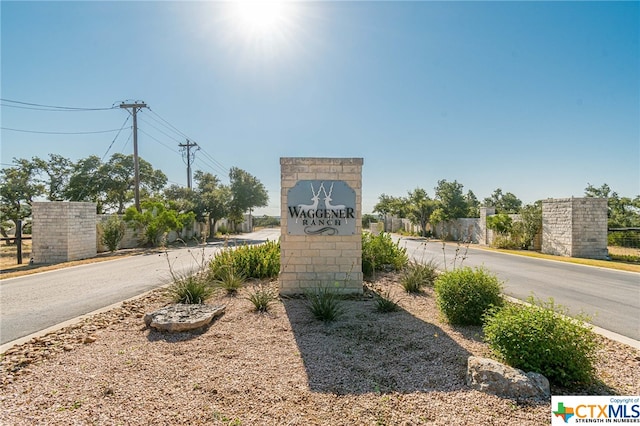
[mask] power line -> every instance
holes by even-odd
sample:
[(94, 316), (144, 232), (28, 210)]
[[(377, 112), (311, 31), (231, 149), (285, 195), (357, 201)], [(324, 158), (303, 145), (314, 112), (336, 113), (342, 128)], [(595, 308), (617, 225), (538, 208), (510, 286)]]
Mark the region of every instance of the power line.
[(141, 121), (149, 125), (149, 126), (153, 128), (157, 131), (161, 133), (167, 137), (179, 143), (182, 141), (178, 139), (173, 137), (160, 129), (156, 127), (152, 124), (146, 120), (140, 118), (140, 122)]
[[(19, 105), (12, 105), (2, 104), (2, 106), (15, 108), (32, 109), (37, 109), (51, 111), (97, 111), (117, 109), (117, 106), (98, 108), (70, 107), (66, 106), (62, 106), (48, 105), (12, 100), (4, 98), (0, 98), (0, 101), (11, 103)], [(23, 105), (25, 106), (18, 106)]]
[(119, 136), (121, 132), (125, 127), (129, 120), (130, 116), (127, 116), (123, 124), (114, 138), (112, 142), (111, 142), (102, 158), (102, 161), (104, 161), (104, 157), (105, 158)]
[(150, 112), (157, 116), (157, 117), (167, 125), (181, 136), (187, 139), (192, 139), (187, 135), (182, 132), (166, 120), (159, 115), (154, 111), (152, 109), (148, 108)]
[(115, 129), (95, 131), (75, 132), (63, 132), (43, 131), (29, 130), (23, 129), (19, 129), (4, 127), (0, 127), (0, 129), (10, 131), (26, 133), (44, 134), (61, 135), (77, 135), (94, 134), (118, 132), (122, 129)]
[[(174, 133), (175, 134), (176, 134), (179, 139), (175, 139), (174, 137), (167, 135), (169, 137), (179, 142), (180, 140), (184, 139), (184, 137), (181, 132), (177, 131), (173, 128), (157, 118), (152, 115), (146, 115), (145, 118), (147, 117), (152, 120), (156, 123), (162, 126), (169, 131)], [(154, 128), (156, 128), (157, 129), (158, 128), (154, 126)]]
[[(178, 134), (183, 137), (189, 140), (193, 141), (197, 143), (194, 139), (190, 137), (173, 125), (150, 108), (146, 108), (171, 129)], [(224, 173), (228, 174), (229, 168), (223, 164), (216, 160), (208, 153), (203, 149), (201, 144), (199, 144), (201, 152), (212, 162), (218, 165), (218, 167), (213, 167), (214, 169), (216, 168), (224, 170)]]
[(179, 151), (178, 151), (166, 144), (161, 141), (139, 127), (138, 130), (158, 143), (168, 149), (174, 153), (180, 154)]

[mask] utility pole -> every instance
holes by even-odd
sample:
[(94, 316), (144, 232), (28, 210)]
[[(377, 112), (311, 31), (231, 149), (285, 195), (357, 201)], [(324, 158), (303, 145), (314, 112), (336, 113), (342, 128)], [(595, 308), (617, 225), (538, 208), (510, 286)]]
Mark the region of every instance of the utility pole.
[(137, 102), (129, 104), (125, 104), (124, 102), (120, 104), (120, 108), (131, 109), (131, 113), (133, 117), (133, 133), (134, 155), (134, 186), (135, 202), (135, 206), (138, 212), (142, 211), (141, 210), (140, 205), (140, 194), (139, 187), (140, 185), (139, 168), (138, 147), (137, 142), (137, 111), (142, 108), (146, 108), (148, 106), (143, 102)]
[(191, 165), (194, 159), (195, 155), (195, 151), (191, 153), (190, 147), (197, 147), (197, 151), (199, 148), (198, 144), (194, 142), (191, 142), (187, 139), (186, 145), (181, 143), (178, 145), (182, 148), (183, 154), (186, 150), (186, 156), (183, 156), (183, 159), (186, 158), (187, 172), (187, 186), (190, 190), (192, 188), (191, 169)]

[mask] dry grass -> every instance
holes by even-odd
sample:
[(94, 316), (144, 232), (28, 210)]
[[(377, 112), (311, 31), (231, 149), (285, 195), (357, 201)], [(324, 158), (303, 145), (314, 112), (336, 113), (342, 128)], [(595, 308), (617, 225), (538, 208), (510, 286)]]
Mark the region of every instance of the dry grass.
[[(640, 265), (618, 261), (614, 261), (590, 259), (558, 256), (540, 253), (540, 252), (524, 250), (515, 250), (497, 249), (484, 246), (473, 246), (474, 248), (478, 248), (523, 256), (557, 261), (605, 268), (609, 269), (620, 270), (631, 272), (640, 272)], [(639, 250), (635, 249), (629, 249), (618, 247), (609, 247), (610, 253), (618, 253), (621, 251), (633, 250), (637, 254)]]
[[(13, 349), (3, 358), (0, 385), (0, 423), (8, 425), (52, 424), (203, 425), (405, 425), (432, 424), (537, 425), (550, 423), (550, 401), (512, 400), (470, 390), (465, 384), (466, 359), (469, 355), (488, 356), (479, 327), (453, 327), (441, 322), (430, 289), (417, 296), (406, 296), (394, 275), (383, 276), (374, 286), (380, 291), (390, 291), (402, 310), (385, 314), (376, 312), (372, 294), (345, 302), (346, 313), (339, 321), (327, 324), (314, 320), (301, 299), (283, 299), (273, 304), (269, 314), (255, 313), (244, 288), (238, 297), (219, 296), (209, 303), (227, 305), (226, 313), (209, 328), (201, 332), (166, 334), (144, 328), (142, 315), (167, 303), (166, 297), (158, 291), (115, 310), (94, 317), (77, 326)], [(640, 352), (615, 342), (606, 341), (597, 369), (601, 382), (590, 388), (572, 391), (578, 394), (640, 394)], [(567, 392), (553, 388), (554, 393)]]
[[(19, 266), (17, 262), (17, 246), (14, 244), (8, 244), (5, 240), (0, 243), (0, 270), (5, 270), (10, 268), (14, 268)], [(22, 251), (23, 263), (28, 264), (31, 254), (32, 240), (22, 240)]]

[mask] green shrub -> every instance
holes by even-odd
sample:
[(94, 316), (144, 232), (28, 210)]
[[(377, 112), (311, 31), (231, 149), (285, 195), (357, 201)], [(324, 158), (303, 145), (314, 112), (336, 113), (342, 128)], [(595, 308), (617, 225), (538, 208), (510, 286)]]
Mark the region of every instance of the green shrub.
[(399, 241), (394, 243), (389, 233), (381, 233), (375, 236), (370, 233), (366, 232), (362, 234), (362, 266), (363, 274), (368, 277), (372, 277), (376, 270), (400, 270), (406, 266), (408, 262), (408, 257), (406, 253), (406, 248), (399, 247)]
[(433, 262), (424, 263), (419, 263), (415, 261), (411, 261), (403, 272), (401, 279), (401, 285), (407, 293), (418, 293), (426, 286), (432, 287), (437, 276), (436, 267)]
[(527, 371), (533, 371), (542, 374), (555, 384), (565, 386), (572, 384), (590, 382), (593, 376), (596, 353), (598, 346), (590, 327), (585, 324), (587, 317), (570, 318), (566, 316), (566, 309), (553, 303), (551, 299), (548, 303), (536, 302), (532, 297), (528, 299), (530, 306), (509, 304), (502, 308), (490, 310), (485, 318), (484, 332), (486, 341), (492, 350), (509, 365)]
[(167, 289), (174, 303), (193, 304), (202, 304), (213, 294), (214, 290), (204, 275), (200, 274), (180, 277), (175, 277), (173, 284)]
[(320, 287), (314, 290), (310, 290), (305, 292), (307, 306), (315, 318), (325, 322), (329, 322), (337, 320), (343, 313), (342, 296), (330, 287)]
[(495, 276), (483, 268), (463, 267), (440, 274), (435, 282), (436, 302), (441, 312), (450, 323), (460, 325), (481, 325), (483, 315), (487, 309), (493, 306), (501, 306), (503, 302), (501, 294), (502, 290), (502, 285)]
[(227, 226), (223, 225), (220, 225), (217, 229), (217, 233), (224, 235), (228, 235), (231, 234), (230, 230)]
[(110, 252), (116, 251), (124, 236), (126, 228), (125, 222), (118, 217), (120, 216), (113, 214), (115, 215), (110, 215), (107, 221), (99, 223), (102, 244), (104, 244)]
[(394, 312), (400, 310), (400, 308), (397, 301), (394, 301), (391, 297), (390, 291), (388, 290), (383, 293), (374, 292), (374, 299), (376, 310), (383, 313)]
[(270, 303), (277, 299), (273, 289), (267, 286), (259, 286), (249, 295), (248, 300), (254, 305), (254, 309), (259, 312), (268, 312)]
[(609, 256), (612, 261), (640, 264), (640, 257), (635, 255), (619, 254), (610, 254)]
[(143, 244), (155, 247), (163, 243), (167, 233), (172, 230), (178, 231), (195, 220), (195, 213), (191, 211), (186, 213), (182, 213), (166, 206), (161, 202), (150, 200), (142, 201), (140, 213), (134, 206), (129, 207), (125, 212), (123, 220), (132, 228), (137, 228), (142, 229), (143, 233), (142, 240)]
[(522, 248), (522, 243), (511, 235), (496, 235), (493, 240), (491, 245), (495, 248), (509, 250), (514, 250)]
[(280, 268), (280, 246), (279, 242), (273, 241), (267, 241), (266, 243), (258, 245), (246, 245), (235, 248), (227, 248), (216, 255), (212, 260), (209, 265), (210, 272), (213, 279), (217, 280), (221, 279), (221, 274), (227, 274), (226, 268), (232, 267), (236, 273), (240, 274), (246, 278), (255, 278), (259, 279), (268, 278), (274, 278), (278, 276)]

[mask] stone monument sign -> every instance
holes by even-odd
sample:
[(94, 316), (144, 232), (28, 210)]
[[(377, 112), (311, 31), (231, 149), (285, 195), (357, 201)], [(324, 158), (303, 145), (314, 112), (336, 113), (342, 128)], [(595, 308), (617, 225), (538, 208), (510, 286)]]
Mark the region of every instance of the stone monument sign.
[(281, 253), (280, 294), (298, 294), (310, 289), (328, 286), (342, 293), (362, 293), (361, 181), (363, 158), (281, 158)]

